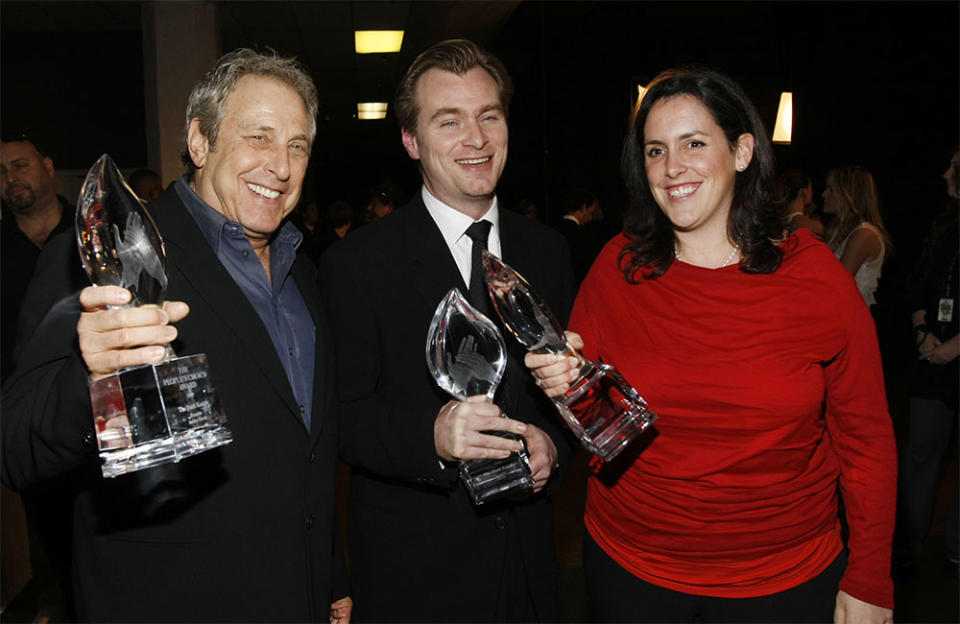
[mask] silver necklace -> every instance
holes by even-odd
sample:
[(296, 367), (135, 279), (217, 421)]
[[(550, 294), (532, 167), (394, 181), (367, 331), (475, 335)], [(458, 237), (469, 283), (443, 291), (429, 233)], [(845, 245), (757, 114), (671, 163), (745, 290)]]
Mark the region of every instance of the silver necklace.
[[(738, 244), (733, 247), (733, 249), (729, 255), (723, 263), (713, 268), (716, 269), (723, 268), (729, 266), (735, 257), (738, 252), (740, 248)], [(678, 261), (685, 262), (681, 257), (679, 253), (679, 250), (675, 248), (675, 257)]]

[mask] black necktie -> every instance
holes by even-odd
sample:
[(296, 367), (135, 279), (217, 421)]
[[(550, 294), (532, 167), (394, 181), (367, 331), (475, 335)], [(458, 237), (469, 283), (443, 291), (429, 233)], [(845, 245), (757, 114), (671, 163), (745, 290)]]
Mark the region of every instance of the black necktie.
[(472, 305), (485, 316), (490, 316), (490, 311), (484, 276), (484, 270), (482, 260), (482, 252), (487, 249), (488, 236), (493, 224), (485, 219), (472, 224), (465, 232), (473, 240), (471, 255), (471, 275), (469, 287), (469, 298)]

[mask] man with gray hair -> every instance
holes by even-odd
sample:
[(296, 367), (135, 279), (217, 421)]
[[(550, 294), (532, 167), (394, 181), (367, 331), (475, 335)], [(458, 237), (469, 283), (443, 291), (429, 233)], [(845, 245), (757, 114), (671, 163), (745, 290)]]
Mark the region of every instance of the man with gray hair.
[[(317, 90), (307, 71), (293, 60), (243, 49), (226, 54), (192, 91), (187, 109), (184, 158), (188, 171), (150, 205), (166, 246), (169, 285), (165, 307), (120, 308), (130, 301), (129, 291), (114, 287), (90, 287), (52, 309), (25, 348), (14, 377), (4, 388), (3, 481), (17, 489), (53, 474), (69, 472), (77, 479), (74, 580), (80, 618), (95, 621), (349, 621), (351, 606), (334, 510), (335, 430), (332, 353), (314, 265), (296, 251), (303, 236), (284, 219), (297, 204), (316, 130)], [(161, 361), (166, 343), (182, 354), (206, 353), (234, 442), (183, 461), (107, 480), (101, 478), (86, 379), (100, 379), (124, 368)]]

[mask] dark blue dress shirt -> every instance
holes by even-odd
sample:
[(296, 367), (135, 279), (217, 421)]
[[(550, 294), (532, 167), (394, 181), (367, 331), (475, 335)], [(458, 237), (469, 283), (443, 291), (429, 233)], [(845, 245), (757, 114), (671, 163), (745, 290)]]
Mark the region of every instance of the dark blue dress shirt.
[(284, 222), (269, 244), (271, 279), (267, 279), (266, 273), (244, 232), (241, 224), (230, 220), (206, 204), (191, 188), (185, 177), (181, 176), (176, 183), (176, 191), (218, 258), (261, 318), (285, 371), (305, 425), (309, 432), (312, 412), (316, 328), (311, 315), (295, 282), (290, 273), (302, 235), (292, 223)]

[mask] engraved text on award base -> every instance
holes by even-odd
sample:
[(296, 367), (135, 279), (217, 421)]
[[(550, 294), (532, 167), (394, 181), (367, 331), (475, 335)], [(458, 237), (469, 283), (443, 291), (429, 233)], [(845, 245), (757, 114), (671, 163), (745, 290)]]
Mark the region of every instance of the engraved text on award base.
[(106, 378), (90, 382), (89, 388), (93, 410), (100, 456), (104, 461), (102, 472), (105, 477), (112, 477), (169, 462), (177, 462), (184, 458), (231, 442), (232, 438), (216, 392), (210, 379), (206, 356), (200, 354), (132, 368)]

